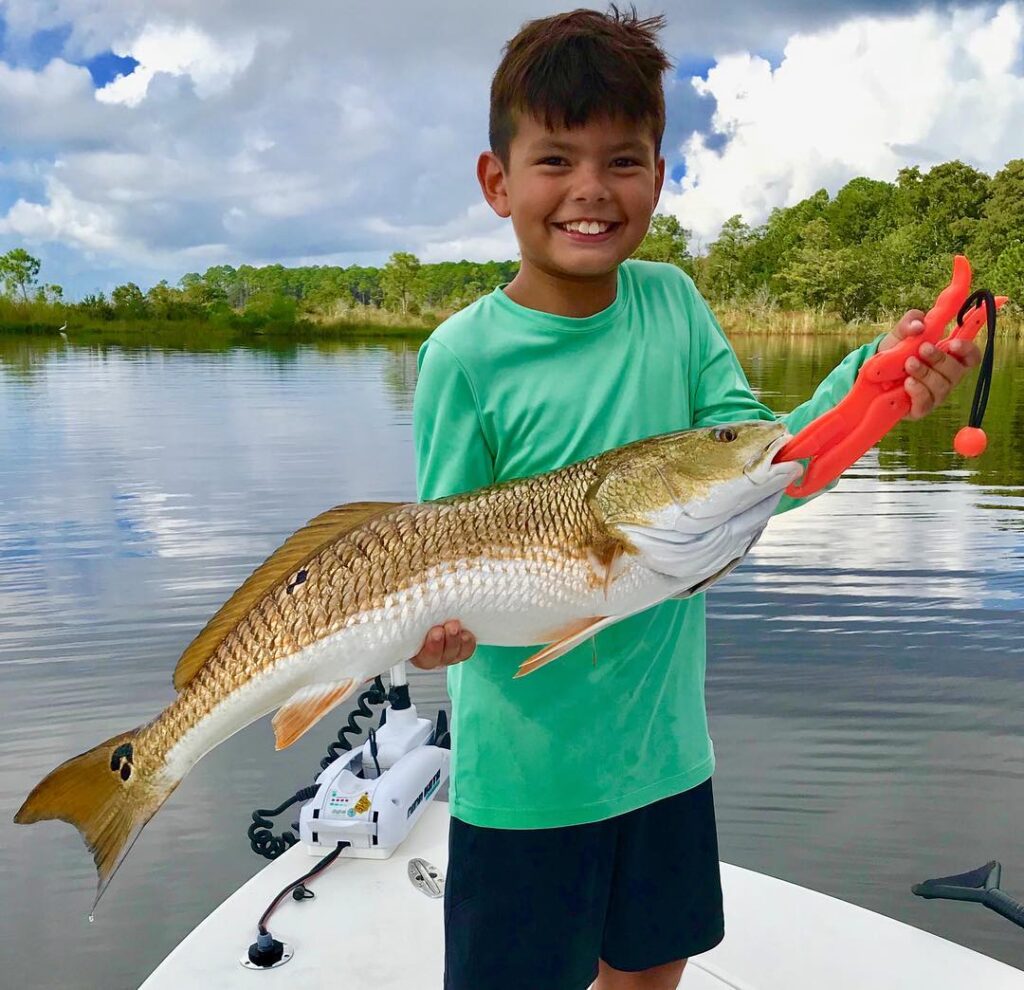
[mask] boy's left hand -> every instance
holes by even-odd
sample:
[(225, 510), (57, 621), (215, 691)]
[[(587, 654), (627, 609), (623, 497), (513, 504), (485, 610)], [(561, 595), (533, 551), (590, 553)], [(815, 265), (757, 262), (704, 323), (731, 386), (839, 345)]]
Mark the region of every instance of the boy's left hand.
[[(960, 339), (951, 342), (949, 354), (945, 354), (929, 343), (923, 345), (920, 358), (908, 357), (905, 367), (908, 376), (905, 382), (905, 388), (912, 401), (911, 410), (904, 419), (920, 420), (945, 401), (950, 392), (970, 369), (979, 366), (981, 359), (980, 350), (974, 342)], [(918, 336), (924, 329), (924, 312), (911, 309), (879, 344), (878, 351), (882, 352), (895, 346), (908, 337)]]

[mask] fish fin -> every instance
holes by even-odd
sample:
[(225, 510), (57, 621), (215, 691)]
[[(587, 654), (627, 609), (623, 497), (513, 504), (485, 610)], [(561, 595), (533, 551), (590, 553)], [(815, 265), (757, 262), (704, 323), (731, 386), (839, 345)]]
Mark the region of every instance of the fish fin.
[(601, 629), (611, 625), (624, 617), (620, 615), (591, 617), (571, 623), (563, 629), (561, 637), (527, 659), (518, 669), (513, 678), (518, 678), (533, 672), (556, 659), (594, 635)]
[(234, 592), (181, 655), (174, 672), (173, 683), (179, 693), (193, 678), (213, 652), (259, 599), (314, 555), (322, 547), (377, 515), (406, 503), (392, 502), (356, 502), (337, 506), (318, 515), (294, 533)]
[(349, 678), (332, 683), (319, 683), (310, 685), (299, 690), (278, 710), (272, 721), (275, 734), (275, 749), (280, 750), (288, 747), (334, 708), (352, 694), (358, 686), (357, 680)]
[(134, 743), (140, 728), (111, 738), (90, 750), (64, 762), (37, 784), (13, 818), (17, 824), (27, 824), (56, 818), (76, 826), (93, 857), (99, 877), (94, 908), (115, 872), (146, 824), (177, 786), (177, 782), (159, 790), (147, 779), (135, 772)]

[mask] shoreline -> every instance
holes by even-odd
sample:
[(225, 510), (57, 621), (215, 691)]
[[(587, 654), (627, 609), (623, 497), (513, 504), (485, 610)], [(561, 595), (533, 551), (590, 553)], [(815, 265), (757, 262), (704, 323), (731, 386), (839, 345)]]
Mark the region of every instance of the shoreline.
[[(318, 320), (300, 320), (289, 323), (271, 321), (263, 325), (248, 325), (241, 316), (236, 321), (176, 320), (157, 320), (151, 321), (121, 320), (69, 323), (66, 332), (69, 342), (112, 343), (168, 343), (176, 341), (200, 345), (268, 341), (308, 342), (375, 338), (426, 338), (451, 312), (433, 313), (404, 320), (389, 312), (378, 314), (363, 310), (350, 319)], [(713, 310), (728, 336), (810, 337), (875, 336), (893, 327), (901, 313), (889, 319), (844, 321), (836, 315), (819, 310), (789, 311), (723, 305)], [(0, 335), (11, 337), (58, 338), (63, 321), (71, 314), (55, 315), (53, 322), (35, 320), (17, 321), (0, 319)], [(999, 337), (1024, 339), (1024, 318), (1013, 310), (999, 314)]]

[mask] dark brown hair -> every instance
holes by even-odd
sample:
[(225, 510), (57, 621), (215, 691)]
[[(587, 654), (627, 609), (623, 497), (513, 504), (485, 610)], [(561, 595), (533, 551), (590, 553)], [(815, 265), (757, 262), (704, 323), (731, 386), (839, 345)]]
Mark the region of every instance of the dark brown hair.
[(666, 21), (663, 15), (639, 20), (634, 6), (621, 13), (613, 3), (607, 14), (584, 8), (528, 22), (507, 44), (491, 85), (489, 134), (491, 149), (506, 167), (517, 113), (531, 114), (548, 128), (581, 126), (598, 117), (620, 116), (633, 123), (649, 123), (655, 140), (655, 152), (659, 155), (665, 120), (662, 73), (672, 65), (656, 38)]

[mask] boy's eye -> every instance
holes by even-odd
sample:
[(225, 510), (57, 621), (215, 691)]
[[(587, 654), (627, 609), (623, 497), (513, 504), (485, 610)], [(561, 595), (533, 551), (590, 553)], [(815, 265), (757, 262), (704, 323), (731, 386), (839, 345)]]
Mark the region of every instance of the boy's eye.
[(638, 167), (642, 164), (638, 160), (630, 158), (618, 158), (613, 161), (613, 166), (618, 167)]
[(559, 156), (548, 156), (538, 161), (538, 164), (545, 165), (561, 165), (566, 164), (566, 160)]

